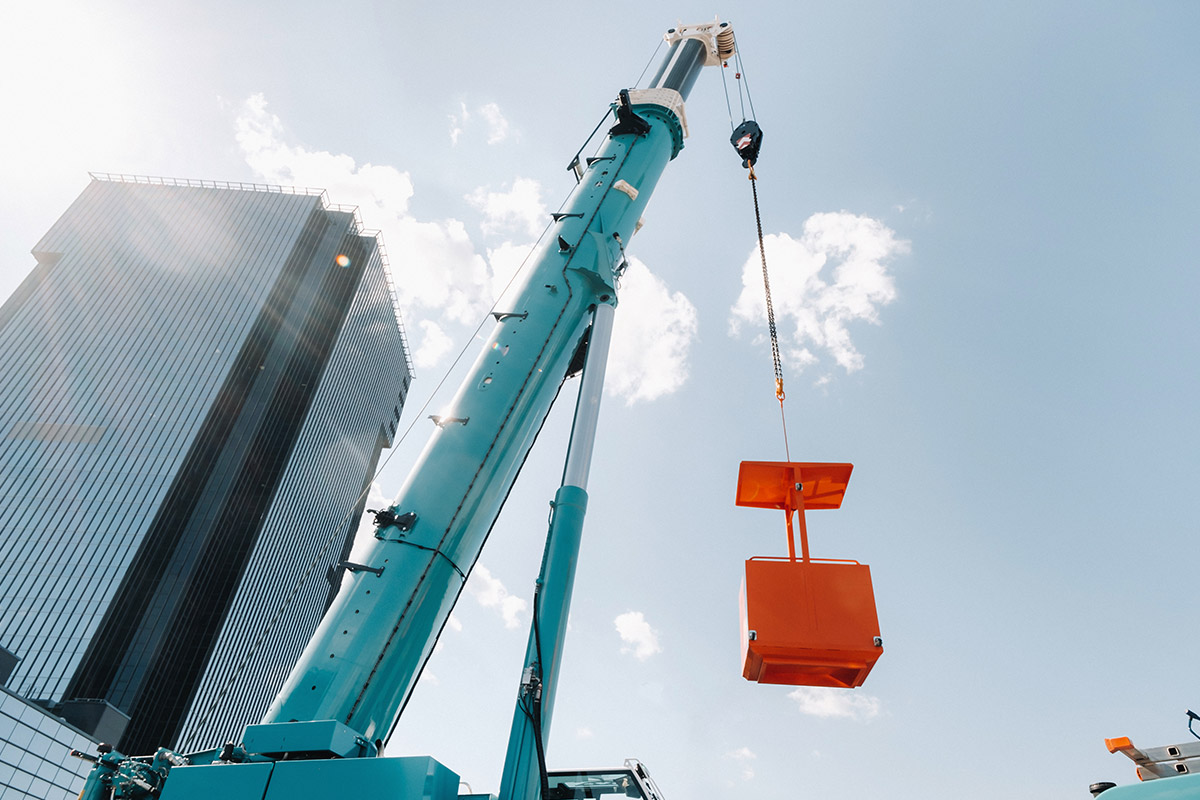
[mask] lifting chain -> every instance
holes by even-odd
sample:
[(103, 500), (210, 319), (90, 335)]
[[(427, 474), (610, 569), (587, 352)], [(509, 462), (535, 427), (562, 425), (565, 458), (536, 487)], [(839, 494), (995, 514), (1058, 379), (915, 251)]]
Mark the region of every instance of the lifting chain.
[(768, 322), (774, 369), (776, 395), (781, 403), (786, 398), (783, 386), (783, 376), (777, 331), (770, 288), (759, 204), (757, 193), (757, 178), (752, 164), (748, 166), (752, 190), (756, 221), (759, 252), (761, 261)]
[[(758, 177), (753, 170), (758, 158), (758, 153), (762, 148), (762, 129), (755, 120), (742, 118), (742, 124), (734, 127), (730, 142), (742, 160), (742, 166), (749, 170), (751, 192), (754, 196), (754, 220), (758, 235), (758, 256), (762, 261), (762, 283), (763, 293), (767, 298), (767, 324), (770, 335), (770, 353), (775, 369), (775, 397), (779, 399), (779, 415), (784, 427), (784, 449), (789, 462), (792, 458), (787, 442), (787, 417), (784, 412), (784, 367), (779, 355), (779, 331), (775, 329), (775, 308), (770, 298), (770, 277), (767, 271), (767, 248), (762, 235), (762, 213), (758, 207)], [(738, 70), (737, 77), (739, 84), (738, 96), (743, 95), (739, 85), (742, 81), (742, 71)], [(730, 125), (733, 126), (733, 117), (731, 108)]]
[[(761, 262), (775, 381), (775, 393), (780, 405), (785, 451), (790, 462), (790, 450), (788, 442), (784, 404), (785, 396), (782, 367), (776, 323), (772, 301), (759, 202), (757, 191), (757, 176), (754, 168), (762, 146), (763, 131), (756, 121), (745, 117), (745, 105), (743, 101), (743, 121), (734, 128), (732, 112), (730, 107), (730, 122), (733, 129), (730, 142), (742, 160), (742, 164), (747, 170), (752, 189), (758, 244)], [(742, 99), (744, 81), (739, 52), (737, 56), (738, 70), (734, 79), (738, 81), (739, 100)], [(744, 93), (749, 100), (748, 87)], [(751, 114), (754, 109), (751, 102)], [(728, 106), (728, 90), (726, 92)]]
[[(761, 261), (769, 331), (773, 362), (775, 382), (775, 393), (780, 405), (781, 420), (786, 459), (790, 462), (790, 450), (787, 433), (786, 418), (784, 407), (785, 394), (783, 382), (783, 375), (777, 330), (772, 300), (757, 190), (757, 178), (754, 168), (754, 162), (745, 163), (748, 170), (753, 195), (759, 253)], [(761, 142), (761, 130), (757, 138)]]

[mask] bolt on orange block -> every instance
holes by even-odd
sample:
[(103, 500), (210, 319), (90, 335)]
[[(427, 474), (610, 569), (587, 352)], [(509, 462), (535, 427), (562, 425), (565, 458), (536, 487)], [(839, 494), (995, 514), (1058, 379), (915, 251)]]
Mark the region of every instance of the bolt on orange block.
[[(744, 678), (761, 683), (851, 688), (862, 684), (883, 651), (869, 567), (851, 560), (812, 559), (809, 554), (805, 516), (805, 509), (839, 509), (853, 466), (849, 464), (786, 462), (741, 462), (736, 502), (740, 506), (781, 509), (786, 513), (789, 554), (786, 558), (758, 557), (747, 560), (741, 602)], [(792, 517), (798, 512), (802, 557), (796, 557)]]

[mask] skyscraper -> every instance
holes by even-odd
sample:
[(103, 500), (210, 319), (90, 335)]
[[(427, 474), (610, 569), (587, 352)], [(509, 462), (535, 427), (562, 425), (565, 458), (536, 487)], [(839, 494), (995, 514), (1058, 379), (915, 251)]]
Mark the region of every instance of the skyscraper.
[(363, 230), (353, 210), (328, 205), (323, 193), (269, 187), (94, 176), (94, 180), (34, 248), (37, 266), (0, 310), (0, 644), (19, 659), (5, 685), (11, 692), (46, 707), (96, 739), (119, 733), (118, 750), (149, 753), (161, 745), (194, 748), (218, 745), (261, 716), (325, 609), (351, 543), (380, 451), (391, 444), (411, 377), (408, 356), (379, 238)]

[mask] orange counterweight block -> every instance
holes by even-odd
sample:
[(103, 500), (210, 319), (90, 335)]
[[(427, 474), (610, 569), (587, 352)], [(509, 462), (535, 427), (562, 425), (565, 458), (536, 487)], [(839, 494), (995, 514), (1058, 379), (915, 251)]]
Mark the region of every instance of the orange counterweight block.
[[(739, 506), (782, 509), (787, 516), (789, 555), (783, 558), (758, 557), (747, 560), (741, 603), (744, 678), (761, 683), (851, 688), (861, 685), (883, 651), (869, 567), (854, 561), (809, 558), (804, 510), (840, 508), (853, 465), (849, 464), (780, 462), (741, 462), (736, 502)], [(796, 558), (792, 515), (799, 519), (802, 558)]]

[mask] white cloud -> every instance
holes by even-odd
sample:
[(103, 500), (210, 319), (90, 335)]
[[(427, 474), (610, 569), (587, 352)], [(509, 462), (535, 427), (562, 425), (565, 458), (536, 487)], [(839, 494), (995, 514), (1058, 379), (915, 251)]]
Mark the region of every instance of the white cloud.
[(448, 115), (450, 145), (455, 146), (459, 143), (469, 124), (477, 117), (481, 118), (486, 130), (486, 142), (490, 145), (499, 143), (509, 138), (512, 132), (510, 124), (498, 105), (493, 102), (478, 106), (472, 111), (465, 102), (460, 102), (458, 112)]
[(897, 213), (906, 215), (910, 220), (920, 223), (928, 223), (932, 221), (933, 217), (933, 213), (926, 203), (915, 197), (913, 197), (901, 203), (894, 204), (893, 208)]
[(615, 627), (623, 643), (621, 653), (632, 653), (638, 660), (646, 660), (651, 656), (662, 651), (658, 638), (658, 634), (645, 619), (644, 614), (639, 611), (630, 611), (617, 616), (614, 621)]
[(498, 143), (506, 139), (509, 134), (509, 124), (496, 103), (488, 103), (480, 108), (479, 112), (487, 123), (488, 129), (488, 136), (487, 141), (488, 145)]
[(801, 713), (826, 718), (846, 718), (863, 721), (871, 719), (879, 715), (882, 706), (879, 699), (856, 690), (815, 687), (799, 687), (786, 696), (796, 702)]
[(386, 210), (389, 214), (404, 214), (413, 193), (413, 186), (409, 175), (389, 166), (357, 165), (352, 157), (290, 145), (283, 141), (284, 129), (280, 119), (267, 111), (265, 97), (260, 93), (247, 98), (236, 121), (236, 137), (247, 163), (266, 180), (275, 183), (327, 189), (333, 203), (358, 204), (365, 215), (372, 209)]
[(420, 222), (410, 217), (396, 219), (391, 225), (381, 225), (392, 263), (398, 272), (397, 290), (406, 307), (410, 305), (441, 312), (452, 321), (460, 323), (474, 323), (491, 307), (491, 278), (485, 260), (476, 253), (462, 223), (454, 219), (437, 222)]
[[(409, 333), (419, 340), (426, 332), (436, 337), (443, 332), (414, 323), (425, 314), (436, 315), (452, 322), (475, 323), (492, 305), (492, 278), (485, 260), (477, 254), (462, 222), (452, 219), (431, 222), (416, 220), (408, 210), (415, 189), (409, 174), (393, 167), (356, 163), (351, 156), (307, 149), (287, 142), (282, 121), (268, 110), (264, 96), (256, 93), (245, 102), (236, 120), (236, 137), (247, 163), (267, 182), (327, 189), (330, 203), (358, 206), (365, 227), (380, 229), (389, 253), (399, 299), (409, 319)], [(409, 342), (415, 352), (422, 352), (424, 341)], [(429, 345), (434, 349), (442, 346), (436, 341)]]
[(521, 624), (520, 615), (527, 607), (527, 602), (523, 599), (510, 594), (501, 581), (492, 575), (484, 565), (477, 563), (471, 573), (466, 589), (482, 606), (495, 609), (501, 614), (506, 628), (515, 629)]
[(450, 349), (453, 343), (450, 338), (438, 324), (431, 320), (420, 320), (416, 326), (421, 334), (419, 347), (413, 352), (413, 360), (415, 367), (420, 368), (430, 367), (438, 363)]
[[(454, 632), (461, 632), (463, 627), (461, 622), (453, 613), (448, 616), (445, 627)], [(445, 639), (439, 635), (432, 652), (435, 654), (442, 652), (445, 646)]]
[(582, 726), (576, 729), (576, 738), (582, 740), (593, 738), (594, 734), (590, 727)]
[(484, 233), (515, 232), (535, 237), (545, 228), (549, 213), (541, 199), (541, 188), (538, 181), (526, 178), (517, 178), (507, 192), (491, 192), (480, 186), (465, 199), (484, 214), (484, 218), (481, 226)]
[(496, 247), (487, 249), (487, 256), (493, 276), (493, 294), (502, 309), (506, 307), (504, 301), (500, 300), (504, 293), (510, 286), (519, 287), (519, 283), (512, 280), (529, 257), (533, 248), (533, 244), (515, 244), (508, 241)]
[[(288, 142), (283, 122), (268, 110), (263, 94), (255, 94), (245, 102), (236, 121), (237, 139), (248, 164), (266, 181), (327, 189), (331, 203), (358, 206), (365, 226), (380, 229), (389, 251), (399, 297), (405, 316), (416, 367), (434, 368), (453, 347), (447, 326), (477, 323), (529, 254), (531, 246), (509, 242), (488, 249), (486, 261), (476, 251), (461, 220), (421, 221), (408, 210), (416, 189), (409, 174), (390, 166), (359, 164), (349, 155), (318, 151)], [(618, 312), (608, 370), (608, 389), (630, 405), (674, 392), (687, 379), (689, 351), (698, 329), (696, 308), (684, 294), (672, 290), (641, 262), (634, 259), (622, 279)], [(537, 181), (517, 178), (505, 192), (476, 191), (467, 198), (483, 212), (484, 233), (508, 232), (533, 237), (541, 231), (547, 214)], [(507, 135), (508, 125), (496, 104), (488, 104), (477, 111), (490, 127), (489, 142)], [(453, 121), (458, 131), (473, 115), (464, 103)]]
[(608, 390), (624, 399), (627, 405), (654, 399), (676, 391), (687, 379), (689, 350), (698, 330), (698, 315), (695, 307), (683, 293), (673, 291), (638, 259), (631, 259), (630, 265), (622, 278), (606, 380)]
[(752, 780), (756, 774), (750, 762), (757, 758), (757, 755), (747, 747), (743, 746), (727, 753), (724, 757), (736, 761), (740, 766), (742, 779), (746, 781)]
[[(783, 355), (788, 365), (798, 372), (820, 360), (813, 350), (822, 351), (849, 373), (862, 368), (865, 361), (852, 342), (848, 324), (860, 320), (879, 325), (879, 308), (896, 299), (895, 282), (886, 265), (894, 257), (909, 251), (909, 242), (897, 239), (894, 232), (877, 220), (843, 211), (814, 214), (805, 221), (799, 240), (785, 233), (767, 235), (764, 239), (771, 280), (772, 297)], [(730, 330), (736, 335), (745, 324), (765, 332), (766, 318), (760, 256), (756, 247), (743, 265), (743, 289), (731, 311)]]
[(450, 138), (452, 146), (456, 146), (463, 131), (463, 127), (470, 118), (470, 113), (465, 103), (460, 103), (461, 110), (460, 114), (452, 114), (448, 117), (450, 124)]

